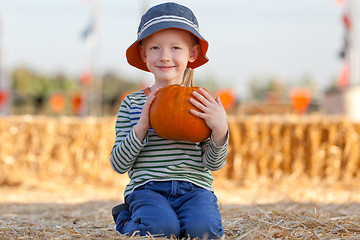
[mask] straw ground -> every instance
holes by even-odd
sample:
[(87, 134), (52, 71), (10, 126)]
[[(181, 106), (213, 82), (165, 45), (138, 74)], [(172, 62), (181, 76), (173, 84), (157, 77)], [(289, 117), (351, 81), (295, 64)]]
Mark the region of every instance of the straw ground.
[[(219, 176), (215, 180), (215, 190), (218, 195), (225, 233), (225, 239), (360, 239), (360, 197), (357, 189), (332, 187), (323, 182), (315, 184), (311, 182), (296, 183), (272, 182), (268, 179), (265, 184), (260, 181), (247, 186), (240, 186)], [(134, 236), (122, 236), (115, 231), (115, 226), (110, 213), (112, 207), (122, 201), (123, 184), (126, 180), (126, 176), (118, 178), (119, 182), (112, 185), (96, 184), (89, 184), (79, 179), (66, 179), (60, 178), (44, 182), (30, 181), (17, 186), (0, 186), (1, 197), (0, 210), (0, 239), (151, 239), (155, 236), (138, 237)]]
[[(336, 120), (319, 118), (302, 120), (295, 118), (253, 118), (236, 118), (236, 122), (230, 122), (231, 133), (229, 158), (226, 166), (223, 170), (214, 173), (214, 188), (219, 200), (225, 234), (225, 239), (360, 239), (360, 201), (359, 126)], [(111, 208), (122, 201), (123, 190), (128, 181), (127, 176), (114, 173), (109, 164), (109, 152), (114, 140), (114, 119), (77, 119), (63, 118), (27, 117), (0, 118), (0, 239), (151, 239), (155, 236), (138, 237), (134, 236), (123, 236), (117, 233), (111, 215)]]

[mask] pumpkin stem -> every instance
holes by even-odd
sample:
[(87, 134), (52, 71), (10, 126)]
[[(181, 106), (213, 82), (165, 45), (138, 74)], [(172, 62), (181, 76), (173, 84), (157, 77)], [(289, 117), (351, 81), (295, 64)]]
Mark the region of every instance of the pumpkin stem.
[(187, 68), (184, 73), (184, 76), (182, 82), (181, 81), (180, 86), (190, 87), (194, 87), (193, 82), (194, 70), (190, 68)]

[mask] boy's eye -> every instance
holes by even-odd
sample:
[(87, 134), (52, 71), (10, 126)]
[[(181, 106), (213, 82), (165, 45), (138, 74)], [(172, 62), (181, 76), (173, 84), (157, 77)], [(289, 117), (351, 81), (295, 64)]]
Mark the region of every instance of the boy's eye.
[(176, 46), (171, 49), (175, 50), (180, 50), (181, 48)]
[(149, 49), (154, 50), (158, 50), (160, 48), (157, 46), (153, 46)]

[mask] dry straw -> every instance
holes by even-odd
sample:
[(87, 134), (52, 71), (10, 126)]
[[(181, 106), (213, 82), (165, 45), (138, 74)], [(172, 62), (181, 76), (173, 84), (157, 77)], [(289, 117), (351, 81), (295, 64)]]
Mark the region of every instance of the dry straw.
[(99, 119), (91, 118), (68, 118), (66, 117), (58, 118), (23, 116), (19, 117), (4, 117), (0, 119), (0, 168), (3, 173), (0, 177), (0, 184), (14, 185), (23, 182), (27, 177), (46, 178), (57, 176), (80, 177), (90, 181), (95, 181), (112, 182), (112, 177), (116, 176), (109, 163), (109, 156), (115, 137), (115, 133), (114, 129), (115, 119), (111, 118), (103, 118)]
[[(230, 240), (237, 239), (360, 239), (360, 217), (355, 213), (359, 211), (359, 205), (330, 205), (308, 204), (280, 203), (275, 205), (227, 205), (220, 208), (223, 219), (223, 225), (225, 233), (225, 238)], [(90, 202), (81, 204), (12, 204), (0, 205), (0, 224), (0, 239), (136, 239), (155, 239), (155, 236), (148, 235), (143, 237), (131, 236), (123, 236), (116, 232), (115, 226), (108, 211), (116, 202)]]
[[(324, 179), (349, 183), (360, 180), (360, 124), (352, 123), (342, 118), (330, 117), (315, 115), (301, 117), (292, 115), (272, 115), (268, 116), (228, 116), (230, 132), (230, 144), (229, 153), (225, 169), (227, 177), (241, 182), (246, 181), (252, 181), (260, 176), (275, 179), (289, 177), (293, 180), (304, 176), (316, 179)], [(80, 177), (90, 181), (111, 182), (116, 175), (109, 165), (109, 156), (115, 137), (114, 124), (115, 118), (71, 118), (63, 117), (59, 118), (20, 116), (18, 117), (1, 117), (0, 122), (0, 169), (3, 173), (0, 177), (0, 184), (7, 185), (15, 185), (24, 181), (27, 177), (46, 178), (57, 176)]]
[(291, 115), (285, 116), (274, 115), (272, 116), (229, 116), (228, 120), (230, 129), (230, 147), (229, 156), (227, 160), (228, 176), (233, 179), (237, 179), (241, 181), (255, 179), (261, 176), (272, 178), (290, 177), (294, 179), (299, 177), (304, 176), (316, 179), (331, 179), (335, 181), (352, 182), (360, 179), (360, 124), (352, 123), (343, 118), (338, 117), (313, 115), (300, 117)]

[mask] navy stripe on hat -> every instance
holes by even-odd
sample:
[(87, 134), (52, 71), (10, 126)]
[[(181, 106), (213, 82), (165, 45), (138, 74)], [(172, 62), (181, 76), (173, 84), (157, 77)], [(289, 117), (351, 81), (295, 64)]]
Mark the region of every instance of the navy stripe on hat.
[(157, 24), (163, 22), (172, 22), (183, 23), (188, 25), (193, 28), (198, 32), (199, 32), (199, 30), (198, 26), (191, 21), (183, 17), (175, 16), (159, 16), (161, 17), (157, 17), (150, 20), (144, 24), (138, 33), (138, 37), (140, 37), (143, 32), (149, 27), (155, 24)]

